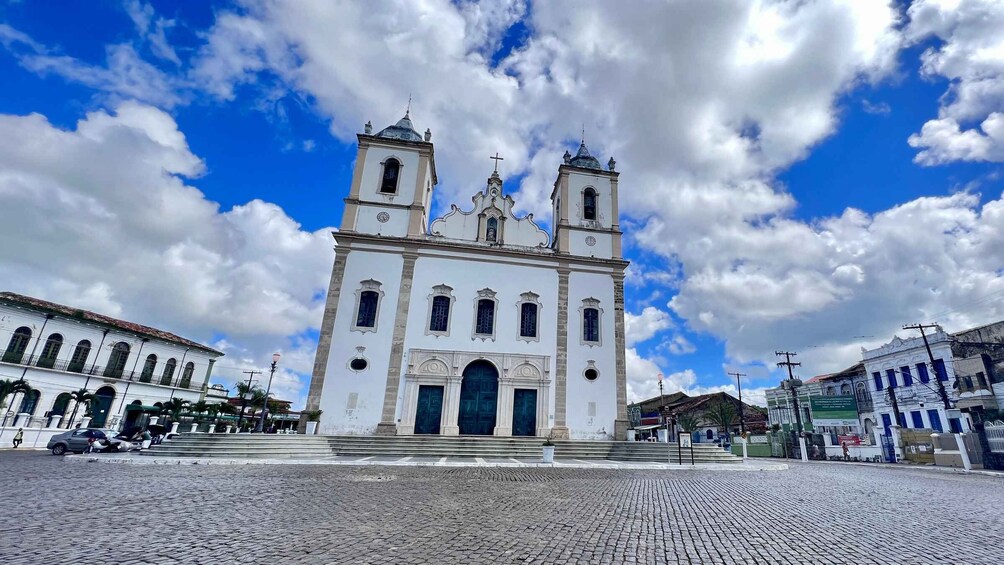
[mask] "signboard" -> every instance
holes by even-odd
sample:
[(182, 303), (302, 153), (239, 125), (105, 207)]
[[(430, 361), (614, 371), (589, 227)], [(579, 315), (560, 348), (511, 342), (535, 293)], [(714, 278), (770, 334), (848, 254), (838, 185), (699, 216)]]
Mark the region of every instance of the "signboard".
[(809, 396), (810, 406), (812, 417), (812, 425), (817, 426), (858, 426), (858, 411), (855, 397), (851, 395), (841, 395), (837, 396)]
[(750, 435), (748, 439), (749, 443), (754, 444), (768, 444), (768, 439), (766, 435)]
[(679, 444), (680, 448), (692, 448), (692, 436), (688, 433), (684, 433), (679, 435)]
[(862, 443), (861, 438), (857, 435), (838, 435), (838, 445), (842, 445), (845, 443), (849, 446), (860, 446)]

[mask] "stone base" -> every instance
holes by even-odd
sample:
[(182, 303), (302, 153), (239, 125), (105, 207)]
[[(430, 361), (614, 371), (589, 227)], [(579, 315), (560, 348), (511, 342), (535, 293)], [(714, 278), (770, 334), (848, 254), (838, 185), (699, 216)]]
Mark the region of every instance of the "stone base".
[(306, 414), (301, 413), (300, 417), (298, 421), (297, 430), (297, 434), (306, 435), (306, 424), (308, 420)]
[(629, 427), (629, 420), (615, 420), (614, 433), (614, 439), (617, 441), (626, 441), (627, 437), (627, 431)]
[(397, 435), (397, 425), (392, 422), (379, 422), (375, 431), (375, 435)]
[(550, 429), (550, 437), (553, 439), (569, 439), (570, 436), (568, 428), (564, 426), (557, 426)]
[(441, 426), (441, 435), (446, 436), (459, 436), (459, 426)]

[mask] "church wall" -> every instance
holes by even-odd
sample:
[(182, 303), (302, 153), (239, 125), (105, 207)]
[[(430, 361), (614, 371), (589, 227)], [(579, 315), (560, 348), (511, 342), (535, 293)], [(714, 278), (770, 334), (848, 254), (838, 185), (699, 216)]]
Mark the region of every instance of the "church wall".
[[(556, 351), (557, 301), (557, 273), (551, 265), (534, 266), (471, 260), (477, 255), (465, 255), (457, 258), (419, 257), (416, 265), (405, 347), (405, 351), (415, 348), (423, 349), (501, 353), (521, 353), (548, 356), (552, 363), (550, 377), (553, 381), (553, 364)], [(454, 296), (448, 336), (427, 335), (430, 297), (434, 286), (442, 284), (452, 287)], [(477, 291), (487, 287), (496, 292), (497, 306), (494, 340), (473, 337)], [(520, 340), (518, 334), (519, 314), (517, 306), (521, 293), (532, 292), (539, 295), (539, 341)], [(403, 398), (398, 398), (397, 415), (401, 416)], [(553, 415), (554, 410), (552, 393), (549, 413)]]
[[(409, 221), (409, 212), (407, 208), (389, 207), (382, 207), (370, 205), (362, 205), (357, 210), (355, 231), (362, 233), (376, 234), (395, 237), (404, 237), (407, 233)], [(384, 212), (389, 217), (381, 216)], [(387, 218), (383, 223), (380, 218)]]
[[(415, 189), (420, 159), (419, 153), (413, 150), (398, 148), (386, 147), (374, 144), (367, 149), (366, 162), (362, 175), (359, 190), (359, 199), (364, 201), (389, 202), (401, 205), (408, 205), (413, 203), (415, 199)], [(383, 171), (382, 162), (393, 156), (401, 162), (401, 168), (397, 194), (391, 199), (389, 195), (379, 193), (381, 177)]]
[[(571, 439), (612, 439), (616, 414), (616, 345), (614, 337), (614, 294), (613, 281), (610, 274), (574, 272), (569, 275), (567, 397), (566, 420)], [(594, 298), (600, 301), (600, 346), (590, 346), (582, 343), (583, 328), (580, 308), (586, 298)], [(583, 372), (591, 365), (600, 373), (595, 381), (586, 380)], [(590, 403), (595, 403), (595, 415), (590, 415)]]
[[(611, 251), (613, 246), (612, 235), (608, 233), (578, 230), (570, 230), (569, 238), (570, 252), (574, 255), (607, 259), (612, 257)], [(588, 241), (595, 241), (594, 245), (589, 245)], [(590, 236), (594, 240), (587, 240)]]
[(576, 170), (576, 174), (569, 175), (568, 183), (569, 207), (569, 223), (573, 225), (584, 225), (582, 203), (582, 194), (586, 187), (593, 187), (597, 194), (597, 222), (591, 222), (592, 227), (600, 227), (608, 229), (612, 228), (612, 189), (608, 178), (604, 176), (584, 174)]
[[(334, 325), (332, 341), (320, 403), (323, 412), (320, 422), (320, 433), (373, 434), (380, 419), (386, 385), (394, 325), (404, 257), (397, 253), (382, 253), (354, 250), (347, 256), (343, 284)], [(361, 332), (352, 328), (356, 320), (357, 291), (361, 282), (368, 279), (379, 280), (383, 294), (379, 303), (376, 332)], [(348, 367), (354, 357), (362, 357), (369, 363), (365, 370), (357, 372)]]

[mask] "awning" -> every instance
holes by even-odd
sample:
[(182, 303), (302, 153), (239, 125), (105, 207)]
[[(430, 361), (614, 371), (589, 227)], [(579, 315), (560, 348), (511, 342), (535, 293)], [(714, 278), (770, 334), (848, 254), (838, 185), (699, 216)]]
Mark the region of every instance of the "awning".
[(656, 425), (652, 425), (640, 426), (634, 428), (634, 430), (639, 431), (645, 431), (653, 429), (662, 427), (661, 425), (657, 424)]
[(125, 411), (137, 411), (158, 413), (162, 412), (162, 408), (154, 406), (137, 405), (131, 404), (126, 406)]

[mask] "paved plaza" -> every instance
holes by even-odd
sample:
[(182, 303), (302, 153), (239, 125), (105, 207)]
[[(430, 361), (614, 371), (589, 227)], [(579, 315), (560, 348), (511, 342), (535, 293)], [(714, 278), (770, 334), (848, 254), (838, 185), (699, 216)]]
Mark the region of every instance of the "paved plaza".
[(297, 465), (138, 465), (74, 462), (42, 452), (0, 450), (0, 533), (0, 563), (284, 563), (855, 563), (1000, 563), (1004, 558), (1004, 478), (929, 470), (829, 463), (793, 464), (788, 471), (743, 472), (512, 468), (372, 467)]

